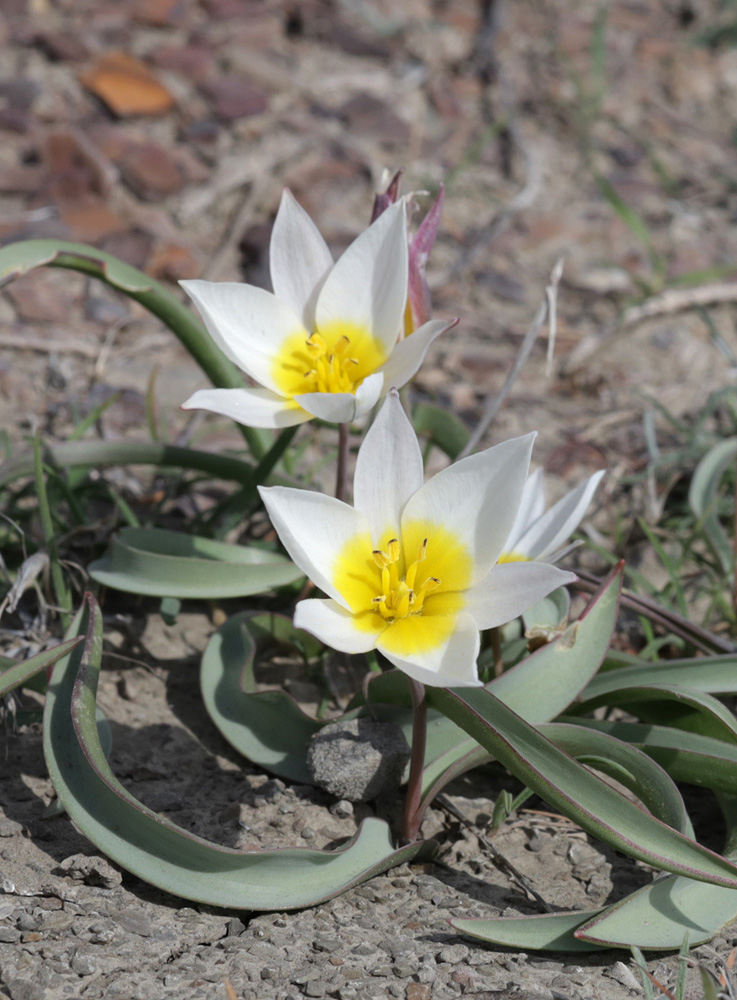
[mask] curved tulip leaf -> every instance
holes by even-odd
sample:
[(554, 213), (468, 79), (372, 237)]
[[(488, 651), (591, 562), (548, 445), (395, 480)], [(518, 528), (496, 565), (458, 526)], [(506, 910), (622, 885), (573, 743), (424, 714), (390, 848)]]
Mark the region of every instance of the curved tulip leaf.
[(585, 713), (600, 705), (617, 706), (627, 706), (628, 711), (646, 721), (667, 725), (734, 743), (737, 739), (737, 721), (732, 713), (714, 697), (689, 688), (663, 684), (656, 687), (639, 686), (619, 689), (591, 698), (585, 698), (571, 707), (571, 711)]
[(78, 637), (67, 640), (24, 661), (20, 662), (4, 657), (0, 657), (0, 697), (4, 696), (16, 688), (23, 685), (42, 670), (53, 665), (62, 657), (66, 655), (82, 640)]
[(186, 598), (223, 598), (262, 593), (302, 578), (303, 574), (293, 563), (281, 555), (259, 548), (238, 546), (163, 529), (143, 528), (124, 528), (113, 539), (108, 553), (102, 558), (91, 563), (88, 568), (91, 577), (98, 583), (122, 591), (150, 596)]
[(683, 799), (674, 782), (667, 772), (643, 751), (604, 732), (563, 723), (549, 723), (540, 727), (540, 731), (558, 747), (579, 761), (617, 780), (635, 794), (655, 817), (689, 837), (694, 838), (693, 829)]
[(599, 698), (624, 688), (639, 686), (659, 687), (663, 685), (681, 686), (707, 694), (737, 694), (737, 655), (726, 654), (651, 663), (637, 661), (633, 664), (606, 670), (594, 677), (581, 694), (583, 700)]
[(732, 743), (695, 733), (663, 726), (635, 723), (561, 717), (563, 721), (609, 734), (644, 751), (667, 771), (674, 780), (706, 787), (726, 794), (737, 795), (737, 747)]
[[(577, 930), (576, 936), (583, 940), (647, 949), (676, 949), (687, 935), (690, 946), (708, 942), (723, 927), (737, 918), (737, 891), (708, 885), (678, 876), (672, 875), (658, 879), (594, 916)], [(734, 858), (737, 850), (737, 797), (733, 795), (717, 795), (726, 823), (727, 831), (725, 855)]]
[(280, 616), (243, 612), (228, 619), (211, 637), (202, 657), (200, 679), (202, 694), (208, 714), (226, 740), (245, 757), (278, 775), (300, 783), (311, 784), (312, 778), (306, 764), (306, 752), (311, 738), (321, 727), (320, 723), (306, 715), (290, 695), (282, 690), (254, 691), (253, 670), (255, 658), (267, 643), (301, 648), (307, 655), (315, 655), (323, 648), (313, 637), (293, 627), (290, 620)]
[(720, 561), (725, 574), (732, 574), (734, 570), (734, 551), (732, 543), (719, 521), (717, 510), (719, 487), (725, 471), (737, 453), (737, 438), (731, 438), (720, 442), (708, 451), (698, 464), (694, 472), (689, 489), (689, 502), (693, 512), (702, 525)]
[(85, 641), (57, 663), (49, 689), (44, 718), (44, 750), (49, 771), (59, 799), (77, 828), (116, 863), (167, 892), (206, 904), (241, 910), (288, 910), (317, 904), (395, 865), (434, 853), (433, 843), (417, 843), (397, 851), (391, 845), (388, 826), (380, 820), (366, 820), (350, 843), (333, 852), (297, 848), (248, 852), (218, 846), (185, 831), (145, 807), (117, 781), (106, 760), (99, 741), (95, 712), (95, 700), (102, 646), (102, 618), (96, 602), (89, 594), (70, 631), (85, 635)]
[(466, 730), (482, 746), (530, 788), (586, 830), (622, 852), (656, 867), (737, 889), (737, 865), (706, 849), (660, 821), (642, 812), (638, 807), (564, 752), (484, 688), (455, 690), (427, 688), (428, 702)]
[(525, 950), (549, 950), (559, 952), (591, 952), (608, 946), (574, 938), (574, 932), (601, 911), (595, 910), (556, 913), (519, 917), (479, 919), (450, 919), (451, 926), (462, 933), (489, 943)]
[(737, 891), (679, 876), (671, 875), (658, 879), (584, 922), (576, 931), (578, 940), (618, 947), (636, 946), (644, 950), (663, 950), (678, 949), (687, 933), (690, 947), (709, 942), (720, 929), (737, 918)]

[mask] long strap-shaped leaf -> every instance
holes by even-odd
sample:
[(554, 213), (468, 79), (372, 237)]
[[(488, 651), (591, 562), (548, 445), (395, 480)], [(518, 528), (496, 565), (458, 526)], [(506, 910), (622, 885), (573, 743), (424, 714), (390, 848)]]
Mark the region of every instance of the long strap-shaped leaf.
[(260, 548), (241, 546), (165, 529), (128, 527), (121, 530), (113, 539), (107, 554), (89, 564), (88, 571), (91, 577), (100, 584), (130, 593), (152, 596), (186, 598), (222, 598), (258, 594), (292, 582), (303, 576), (302, 571), (282, 555)]
[(57, 663), (49, 689), (44, 720), (44, 747), (48, 768), (59, 798), (79, 830), (114, 861), (150, 883), (179, 896), (217, 906), (249, 910), (293, 909), (313, 905), (350, 888), (375, 874), (420, 855), (432, 855), (433, 845), (418, 843), (397, 851), (391, 845), (388, 826), (379, 820), (367, 820), (346, 847), (332, 852), (297, 848), (247, 853), (210, 843), (183, 830), (146, 808), (117, 781), (106, 761), (99, 742), (95, 717), (95, 700), (102, 646), (102, 618), (95, 600), (88, 594), (71, 628), (74, 634), (85, 634), (85, 642)]
[(622, 852), (656, 867), (731, 888), (737, 888), (737, 865), (710, 851), (654, 818), (643, 813), (639, 808), (565, 753), (484, 688), (456, 690), (427, 688), (428, 701), (462, 727), (511, 772), (547, 801), (585, 829)]
[(727, 654), (654, 663), (637, 662), (631, 665), (605, 670), (593, 678), (582, 693), (583, 698), (593, 698), (628, 687), (638, 686), (683, 685), (703, 693), (716, 694), (737, 693), (737, 655)]

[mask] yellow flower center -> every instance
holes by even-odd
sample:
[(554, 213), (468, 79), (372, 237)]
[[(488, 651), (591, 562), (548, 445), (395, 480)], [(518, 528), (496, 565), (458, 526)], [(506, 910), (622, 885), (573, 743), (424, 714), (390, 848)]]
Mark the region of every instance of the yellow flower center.
[(381, 572), (381, 593), (373, 598), (372, 602), (383, 618), (390, 624), (396, 619), (421, 614), (426, 597), (437, 590), (441, 584), (440, 579), (422, 572), (422, 563), (426, 560), (428, 541), (426, 537), (419, 548), (416, 559), (409, 565), (404, 576), (400, 577), (398, 566), (401, 554), (400, 544), (397, 538), (391, 538), (384, 549), (373, 550), (372, 555), (375, 563)]
[(287, 337), (281, 347), (274, 362), (273, 375), (276, 386), (288, 397), (312, 392), (335, 393), (353, 393), (368, 375), (377, 370), (387, 358), (382, 344), (365, 329), (353, 323), (335, 321), (324, 325), (306, 337), (304, 329)]
[(427, 651), (445, 642), (454, 629), (457, 616), (465, 604), (464, 591), (470, 586), (473, 572), (473, 560), (463, 541), (443, 525), (423, 520), (418, 520), (404, 525), (401, 534), (397, 530), (383, 532), (380, 547), (375, 548), (368, 533), (358, 535), (348, 541), (339, 555), (333, 570), (333, 583), (353, 613), (357, 628), (381, 633), (381, 648), (402, 655)]

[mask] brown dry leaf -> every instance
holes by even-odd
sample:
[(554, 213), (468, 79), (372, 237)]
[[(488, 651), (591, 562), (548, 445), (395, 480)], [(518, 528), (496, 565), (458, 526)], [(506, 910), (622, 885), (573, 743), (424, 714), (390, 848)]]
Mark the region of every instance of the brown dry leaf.
[(142, 115), (158, 115), (166, 112), (174, 105), (174, 98), (146, 65), (136, 58), (123, 52), (108, 52), (100, 57), (89, 70), (80, 75), (80, 80), (84, 86), (103, 101), (118, 116)]

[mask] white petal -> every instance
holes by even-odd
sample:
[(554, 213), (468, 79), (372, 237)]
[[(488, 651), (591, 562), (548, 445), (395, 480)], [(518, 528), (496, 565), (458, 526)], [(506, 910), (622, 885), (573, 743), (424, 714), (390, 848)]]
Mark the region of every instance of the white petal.
[(383, 386), (383, 377), (379, 372), (366, 377), (354, 393), (308, 393), (295, 396), (294, 400), (313, 416), (326, 421), (337, 423), (349, 423), (369, 412), (379, 399)]
[(282, 487), (258, 487), (259, 491), (273, 525), (290, 557), (317, 586), (346, 609), (348, 604), (333, 585), (334, 566), (346, 543), (358, 535), (369, 533), (366, 518), (352, 507), (334, 498), (314, 492)]
[(367, 376), (357, 388), (355, 393), (356, 403), (356, 408), (355, 419), (359, 419), (367, 414), (375, 406), (386, 387), (385, 379), (381, 372), (377, 372)]
[(441, 471), (426, 483), (408, 502), (402, 516), (403, 526), (414, 520), (422, 520), (441, 525), (456, 534), (466, 547), (475, 563), (471, 584), (484, 578), (501, 554), (515, 518), (528, 469), (531, 450), (535, 435), (531, 434), (505, 442), (461, 460)]
[(444, 643), (433, 649), (409, 656), (400, 656), (383, 648), (381, 636), (375, 645), (395, 666), (417, 681), (426, 685), (446, 687), (481, 686), (477, 670), (477, 661), (480, 644), (479, 630), (472, 616), (464, 611), (457, 616), (454, 631)]
[(457, 320), (448, 321), (442, 320), (436, 320), (425, 324), (403, 340), (396, 344), (391, 354), (380, 370), (384, 374), (386, 385), (400, 388), (413, 377), (421, 365), (429, 347), (438, 336), (456, 324)]
[(303, 324), (307, 330), (313, 330), (315, 323), (315, 304), (325, 278), (333, 265), (332, 255), (317, 228), (309, 216), (294, 198), (289, 189), (284, 189), (271, 236), (270, 247), (270, 270), (272, 285), (276, 296), (290, 306), (301, 318)]
[(317, 328), (333, 322), (349, 321), (368, 331), (382, 342), (388, 355), (396, 341), (402, 326), (407, 296), (408, 268), (408, 251), (404, 199), (389, 208), (351, 244), (327, 276), (318, 298), (316, 309)]
[(356, 415), (356, 396), (351, 393), (325, 393), (317, 392), (298, 395), (293, 400), (312, 416), (332, 423), (349, 423), (353, 421)]
[(541, 599), (558, 587), (566, 585), (575, 581), (575, 574), (563, 571), (547, 563), (529, 562), (515, 562), (494, 566), (486, 578), (466, 592), (466, 606), (480, 629), (491, 628), (505, 623), (521, 615)]
[(421, 450), (412, 426), (405, 413), (396, 390), (392, 391), (387, 397), (376, 419), (366, 434), (357, 457), (354, 482), (354, 505), (368, 518), (373, 542), (376, 546), (387, 531), (398, 532), (402, 510), (409, 499), (423, 484), (423, 464)]
[(230, 359), (255, 380), (273, 391), (279, 391), (272, 374), (275, 357), (285, 337), (304, 331), (305, 340), (308, 335), (297, 312), (270, 292), (244, 283), (190, 280), (179, 282), (195, 303), (213, 340)]
[(197, 391), (181, 405), (182, 409), (204, 409), (228, 417), (245, 426), (264, 428), (282, 428), (299, 424), (311, 419), (311, 415), (300, 407), (267, 389), (253, 388), (241, 389), (207, 389)]
[(383, 630), (383, 627), (373, 632), (358, 628), (355, 615), (348, 611), (332, 600), (309, 599), (299, 602), (295, 608), (294, 622), (295, 626), (308, 632), (330, 647), (349, 654), (365, 653), (376, 647), (376, 640)]
[(578, 526), (605, 471), (601, 470), (590, 477), (576, 488), (568, 493), (532, 524), (519, 539), (518, 550), (532, 559), (543, 559), (562, 545)]
[(515, 551), (527, 555), (527, 551), (519, 548), (518, 543), (525, 532), (545, 511), (545, 491), (543, 469), (539, 467), (529, 475), (525, 483), (519, 508), (515, 522), (503, 550), (509, 552)]

